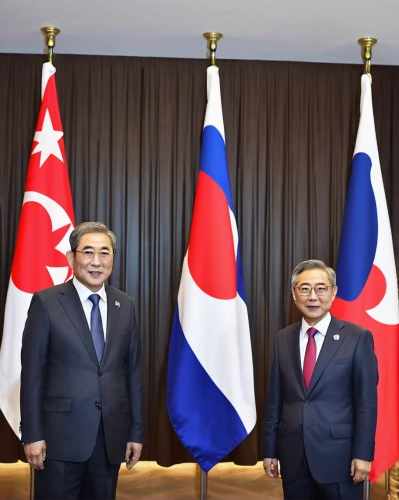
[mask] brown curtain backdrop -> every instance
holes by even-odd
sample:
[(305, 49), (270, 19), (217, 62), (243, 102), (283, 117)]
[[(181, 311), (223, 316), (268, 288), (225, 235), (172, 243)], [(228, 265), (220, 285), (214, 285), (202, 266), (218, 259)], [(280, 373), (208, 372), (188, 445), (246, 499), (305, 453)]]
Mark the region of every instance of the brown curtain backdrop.
[[(187, 247), (199, 160), (200, 142), (206, 102), (206, 60), (189, 60), (55, 55), (57, 82), (76, 221), (99, 220), (109, 225), (118, 237), (118, 248), (111, 284), (136, 297), (145, 369), (145, 411), (146, 433), (143, 457), (165, 465), (192, 460), (174, 433), (166, 412), (166, 374), (169, 338), (180, 278), (182, 261)], [(230, 177), (242, 248), (244, 275), (253, 350), (258, 424), (252, 435), (227, 458), (241, 464), (253, 464), (259, 459), (264, 399), (269, 369), (273, 334), (297, 316), (290, 300), (290, 272), (300, 260), (319, 257), (335, 267), (348, 179), (359, 117), (360, 81), (362, 66), (299, 63), (219, 60)], [(40, 101), (42, 56), (0, 54), (0, 326), (3, 322), (4, 307), (29, 157)], [(376, 127), (396, 255), (399, 255), (399, 198), (396, 194), (399, 172), (399, 67), (373, 66), (373, 93)], [(14, 461), (22, 456), (18, 441), (1, 415), (0, 422), (0, 462)]]

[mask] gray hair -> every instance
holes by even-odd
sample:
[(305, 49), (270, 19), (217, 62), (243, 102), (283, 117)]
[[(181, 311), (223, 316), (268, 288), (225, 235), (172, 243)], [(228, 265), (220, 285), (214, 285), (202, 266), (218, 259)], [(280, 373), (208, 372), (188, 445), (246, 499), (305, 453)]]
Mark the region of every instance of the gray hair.
[(112, 246), (113, 251), (115, 252), (116, 246), (116, 236), (112, 231), (108, 229), (106, 225), (100, 222), (84, 222), (77, 225), (71, 233), (69, 239), (71, 249), (74, 253), (78, 246), (83, 235), (90, 233), (101, 233), (106, 234), (110, 238)]
[(309, 270), (318, 269), (322, 270), (326, 272), (329, 278), (330, 282), (332, 286), (336, 286), (336, 274), (334, 270), (326, 265), (323, 261), (317, 260), (307, 260), (302, 262), (296, 266), (292, 273), (291, 282), (291, 286), (294, 287), (298, 284), (298, 276), (303, 272)]

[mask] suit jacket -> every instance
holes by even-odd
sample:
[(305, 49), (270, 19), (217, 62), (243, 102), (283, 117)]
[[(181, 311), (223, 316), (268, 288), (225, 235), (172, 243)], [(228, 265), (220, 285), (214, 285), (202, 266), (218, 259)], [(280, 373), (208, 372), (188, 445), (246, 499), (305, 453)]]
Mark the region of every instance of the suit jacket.
[[(294, 324), (277, 333), (275, 338), (273, 358), (266, 399), (263, 438), (263, 457), (280, 459), (282, 478), (294, 481), (305, 449), (311, 473), (317, 482), (325, 484), (349, 481), (352, 458), (372, 461), (374, 457), (375, 436), (377, 412), (377, 394), (378, 372), (372, 337), (370, 332), (354, 324), (332, 318), (307, 391), (305, 388), (299, 350), (299, 336), (301, 323)], [(334, 335), (340, 335), (338, 340), (333, 339)]]
[(133, 298), (106, 284), (107, 302), (107, 334), (103, 357), (100, 365), (97, 359), (91, 334), (78, 294), (72, 282), (68, 282), (35, 293), (32, 299), (23, 335), (21, 358), (22, 363), (21, 382), (21, 422), (22, 442), (28, 443), (45, 439), (47, 446), (47, 457), (55, 460), (83, 462), (91, 456), (96, 440), (99, 422), (102, 414), (107, 452), (110, 462), (117, 463), (125, 461), (126, 444), (130, 441), (142, 443), (143, 436), (142, 413), (142, 377), (139, 339)]

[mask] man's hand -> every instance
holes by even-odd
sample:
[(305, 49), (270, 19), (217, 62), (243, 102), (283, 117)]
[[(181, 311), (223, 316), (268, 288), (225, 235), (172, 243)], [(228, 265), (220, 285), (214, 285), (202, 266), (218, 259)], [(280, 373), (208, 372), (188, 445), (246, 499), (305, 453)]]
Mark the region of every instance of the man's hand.
[(263, 466), (265, 471), (268, 476), (276, 480), (279, 476), (278, 467), (278, 459), (274, 458), (265, 458), (263, 461)]
[(351, 476), (353, 476), (353, 483), (355, 484), (365, 480), (371, 469), (371, 462), (366, 461), (358, 459), (353, 459), (351, 463)]
[(138, 443), (130, 442), (127, 443), (125, 459), (126, 463), (126, 468), (129, 470), (137, 463), (140, 458), (141, 453), (142, 449), (142, 444)]
[(44, 470), (44, 462), (46, 458), (46, 442), (43, 440), (40, 441), (24, 444), (24, 451), (29, 464), (34, 468), (38, 470)]

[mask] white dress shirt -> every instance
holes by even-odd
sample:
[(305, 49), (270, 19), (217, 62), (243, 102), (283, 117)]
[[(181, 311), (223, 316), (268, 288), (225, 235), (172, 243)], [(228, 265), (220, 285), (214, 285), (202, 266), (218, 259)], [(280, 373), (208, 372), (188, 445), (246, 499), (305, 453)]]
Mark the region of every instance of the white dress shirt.
[[(326, 335), (329, 326), (331, 321), (331, 314), (327, 312), (327, 315), (314, 326), (318, 331), (314, 337), (316, 345), (316, 362), (318, 357)], [(312, 327), (307, 323), (303, 317), (302, 321), (299, 338), (299, 342), (301, 362), (301, 366), (303, 370), (303, 367), (305, 353), (308, 341), (307, 330)]]
[(97, 292), (93, 292), (90, 290), (77, 280), (77, 279), (74, 275), (73, 279), (73, 283), (78, 293), (88, 324), (90, 331), (91, 329), (91, 313), (93, 304), (88, 297), (94, 293), (98, 294), (100, 296), (99, 307), (101, 315), (104, 334), (104, 340), (106, 339), (107, 319), (107, 296), (104, 284), (101, 289)]

